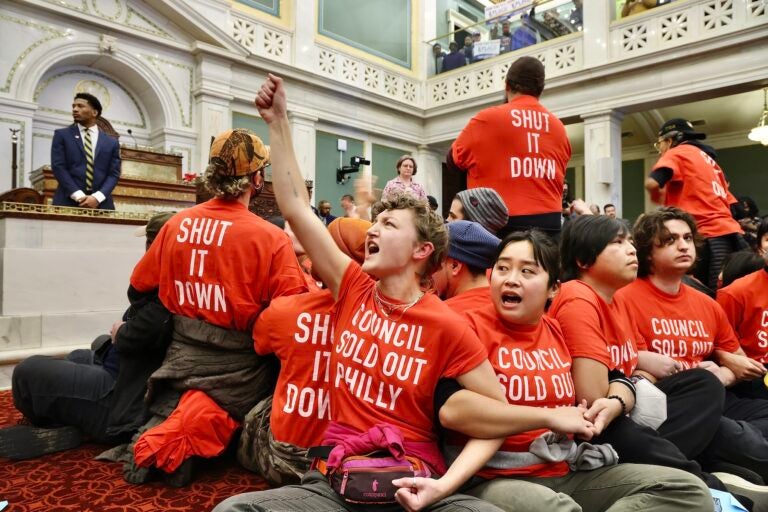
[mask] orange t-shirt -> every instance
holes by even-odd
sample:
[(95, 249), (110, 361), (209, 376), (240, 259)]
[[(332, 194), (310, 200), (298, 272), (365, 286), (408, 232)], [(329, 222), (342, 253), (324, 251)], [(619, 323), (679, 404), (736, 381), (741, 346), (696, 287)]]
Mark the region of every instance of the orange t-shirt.
[(441, 377), (455, 378), (473, 370), (487, 358), (486, 350), (466, 322), (433, 294), (427, 293), (401, 316), (399, 311), (387, 318), (374, 299), (375, 280), (363, 272), (357, 263), (351, 262), (343, 277), (335, 310), (334, 347), (331, 356), (332, 395), (331, 400), (334, 421), (362, 432), (379, 423), (387, 423), (400, 428), (407, 442), (435, 442), (433, 394)]
[(732, 327), (737, 334), (740, 344), (748, 356), (762, 363), (768, 363), (768, 271), (762, 269), (734, 281), (731, 285), (719, 290), (717, 294), (717, 301), (722, 307)]
[(639, 348), (666, 355), (680, 362), (685, 369), (694, 367), (703, 360), (707, 359), (714, 350), (733, 352), (738, 349), (738, 342), (722, 309), (714, 300), (702, 293), (686, 285), (682, 284), (678, 293), (674, 295), (659, 290), (648, 278), (638, 278), (634, 282), (618, 291), (614, 297), (624, 302), (640, 336)]
[(330, 291), (322, 290), (274, 299), (258, 318), (254, 328), (254, 345), (257, 353), (263, 355), (274, 353), (281, 363), (281, 368), (274, 393), (270, 424), (273, 437), (278, 441), (285, 442), (301, 447), (320, 446), (326, 426), (331, 417), (329, 391), (332, 338), (332, 310), (335, 302)]
[(491, 303), (490, 292), (490, 286), (474, 288), (445, 300), (444, 303), (454, 311), (459, 314), (463, 314), (473, 310), (481, 308)]
[(303, 275), (287, 235), (278, 228), (250, 212), (245, 206), (236, 201), (213, 199), (175, 214), (161, 230), (150, 248), (134, 268), (130, 282), (133, 287), (143, 292), (159, 289), (159, 299), (171, 313), (201, 320), (220, 327), (250, 332), (259, 313), (274, 297), (307, 292)]
[(637, 334), (627, 317), (621, 301), (614, 299), (609, 306), (588, 284), (578, 280), (571, 280), (562, 285), (549, 310), (548, 314), (557, 320), (560, 325), (572, 358), (583, 357), (603, 363), (609, 369), (618, 369), (628, 376), (632, 374), (637, 366), (638, 350)]
[(459, 167), (468, 171), (467, 188), (488, 187), (495, 189), (502, 196), (511, 216), (561, 212), (562, 193), (566, 167), (571, 155), (571, 147), (564, 127), (561, 121), (539, 103), (538, 99), (532, 96), (522, 95), (502, 105), (491, 107), (481, 111), (469, 121), (452, 146), (452, 160)]
[[(558, 324), (553, 318), (545, 317), (536, 325), (511, 325), (500, 320), (493, 305), (489, 304), (466, 314), (469, 322), (488, 350), (489, 358), (499, 381), (510, 404), (538, 407), (549, 407), (572, 406), (575, 402), (574, 384), (571, 375), (571, 357)], [(534, 477), (558, 477), (569, 473), (567, 462), (554, 462), (511, 468), (486, 467), (477, 474), (485, 478), (518, 475)], [(500, 448), (499, 452), (528, 452), (532, 441), (548, 430), (538, 429), (509, 436)]]
[(674, 206), (684, 210), (691, 214), (695, 220), (699, 231), (703, 236), (708, 238), (743, 232), (737, 221), (733, 219), (730, 211), (729, 188), (723, 172), (716, 162), (700, 148), (690, 144), (681, 144), (668, 150), (656, 163), (653, 170), (665, 167), (673, 171), (672, 177), (665, 185), (665, 206)]

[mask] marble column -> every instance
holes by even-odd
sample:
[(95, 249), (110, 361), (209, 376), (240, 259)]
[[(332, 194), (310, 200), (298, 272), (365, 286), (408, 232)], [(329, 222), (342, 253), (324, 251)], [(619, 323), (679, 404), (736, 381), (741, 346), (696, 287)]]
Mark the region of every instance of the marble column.
[(312, 115), (306, 113), (295, 111), (291, 111), (288, 116), (292, 131), (293, 145), (299, 167), (305, 180), (309, 180), (313, 181), (312, 196), (310, 199), (311, 204), (315, 204), (315, 195), (317, 186), (316, 179), (316, 125), (318, 118)]
[(194, 117), (195, 121), (193, 125), (197, 130), (197, 147), (191, 158), (192, 169), (204, 170), (209, 158), (209, 150), (212, 138), (224, 131), (232, 127), (231, 103), (233, 99), (231, 91), (232, 75), (231, 63), (218, 57), (201, 53), (196, 56), (195, 79), (193, 94), (195, 112)]
[(585, 200), (588, 204), (595, 203), (601, 207), (608, 202), (616, 205), (618, 213), (622, 212), (622, 164), (621, 123), (623, 116), (621, 112), (610, 110), (581, 116), (584, 121), (584, 182)]

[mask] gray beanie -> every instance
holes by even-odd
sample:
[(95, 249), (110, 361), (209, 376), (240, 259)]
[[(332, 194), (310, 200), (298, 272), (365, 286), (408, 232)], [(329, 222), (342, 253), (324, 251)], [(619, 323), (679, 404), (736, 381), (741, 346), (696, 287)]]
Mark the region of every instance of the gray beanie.
[(499, 239), (484, 228), (479, 223), (463, 220), (447, 223), (449, 238), (448, 257), (452, 258), (475, 268), (486, 269), (494, 265), (493, 259), (500, 243)]
[(493, 188), (481, 187), (461, 191), (456, 195), (462, 204), (465, 215), (465, 219), (479, 223), (487, 230), (495, 234), (508, 223), (508, 209), (500, 195)]

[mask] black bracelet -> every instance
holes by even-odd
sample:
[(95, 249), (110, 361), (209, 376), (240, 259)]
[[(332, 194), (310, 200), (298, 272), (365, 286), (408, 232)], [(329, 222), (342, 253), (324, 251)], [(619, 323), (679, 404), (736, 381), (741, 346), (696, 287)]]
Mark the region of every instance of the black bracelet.
[(627, 408), (624, 399), (617, 395), (610, 395), (605, 398), (610, 399), (614, 399), (618, 400), (621, 405), (622, 411), (621, 415), (623, 416), (627, 414)]

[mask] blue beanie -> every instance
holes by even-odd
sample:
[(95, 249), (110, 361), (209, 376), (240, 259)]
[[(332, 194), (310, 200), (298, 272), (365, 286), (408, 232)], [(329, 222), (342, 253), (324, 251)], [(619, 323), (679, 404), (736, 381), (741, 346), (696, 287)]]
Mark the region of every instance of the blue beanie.
[(448, 256), (458, 261), (477, 268), (486, 269), (493, 266), (493, 258), (501, 241), (478, 223), (464, 220), (458, 220), (447, 224), (449, 235), (449, 241)]

